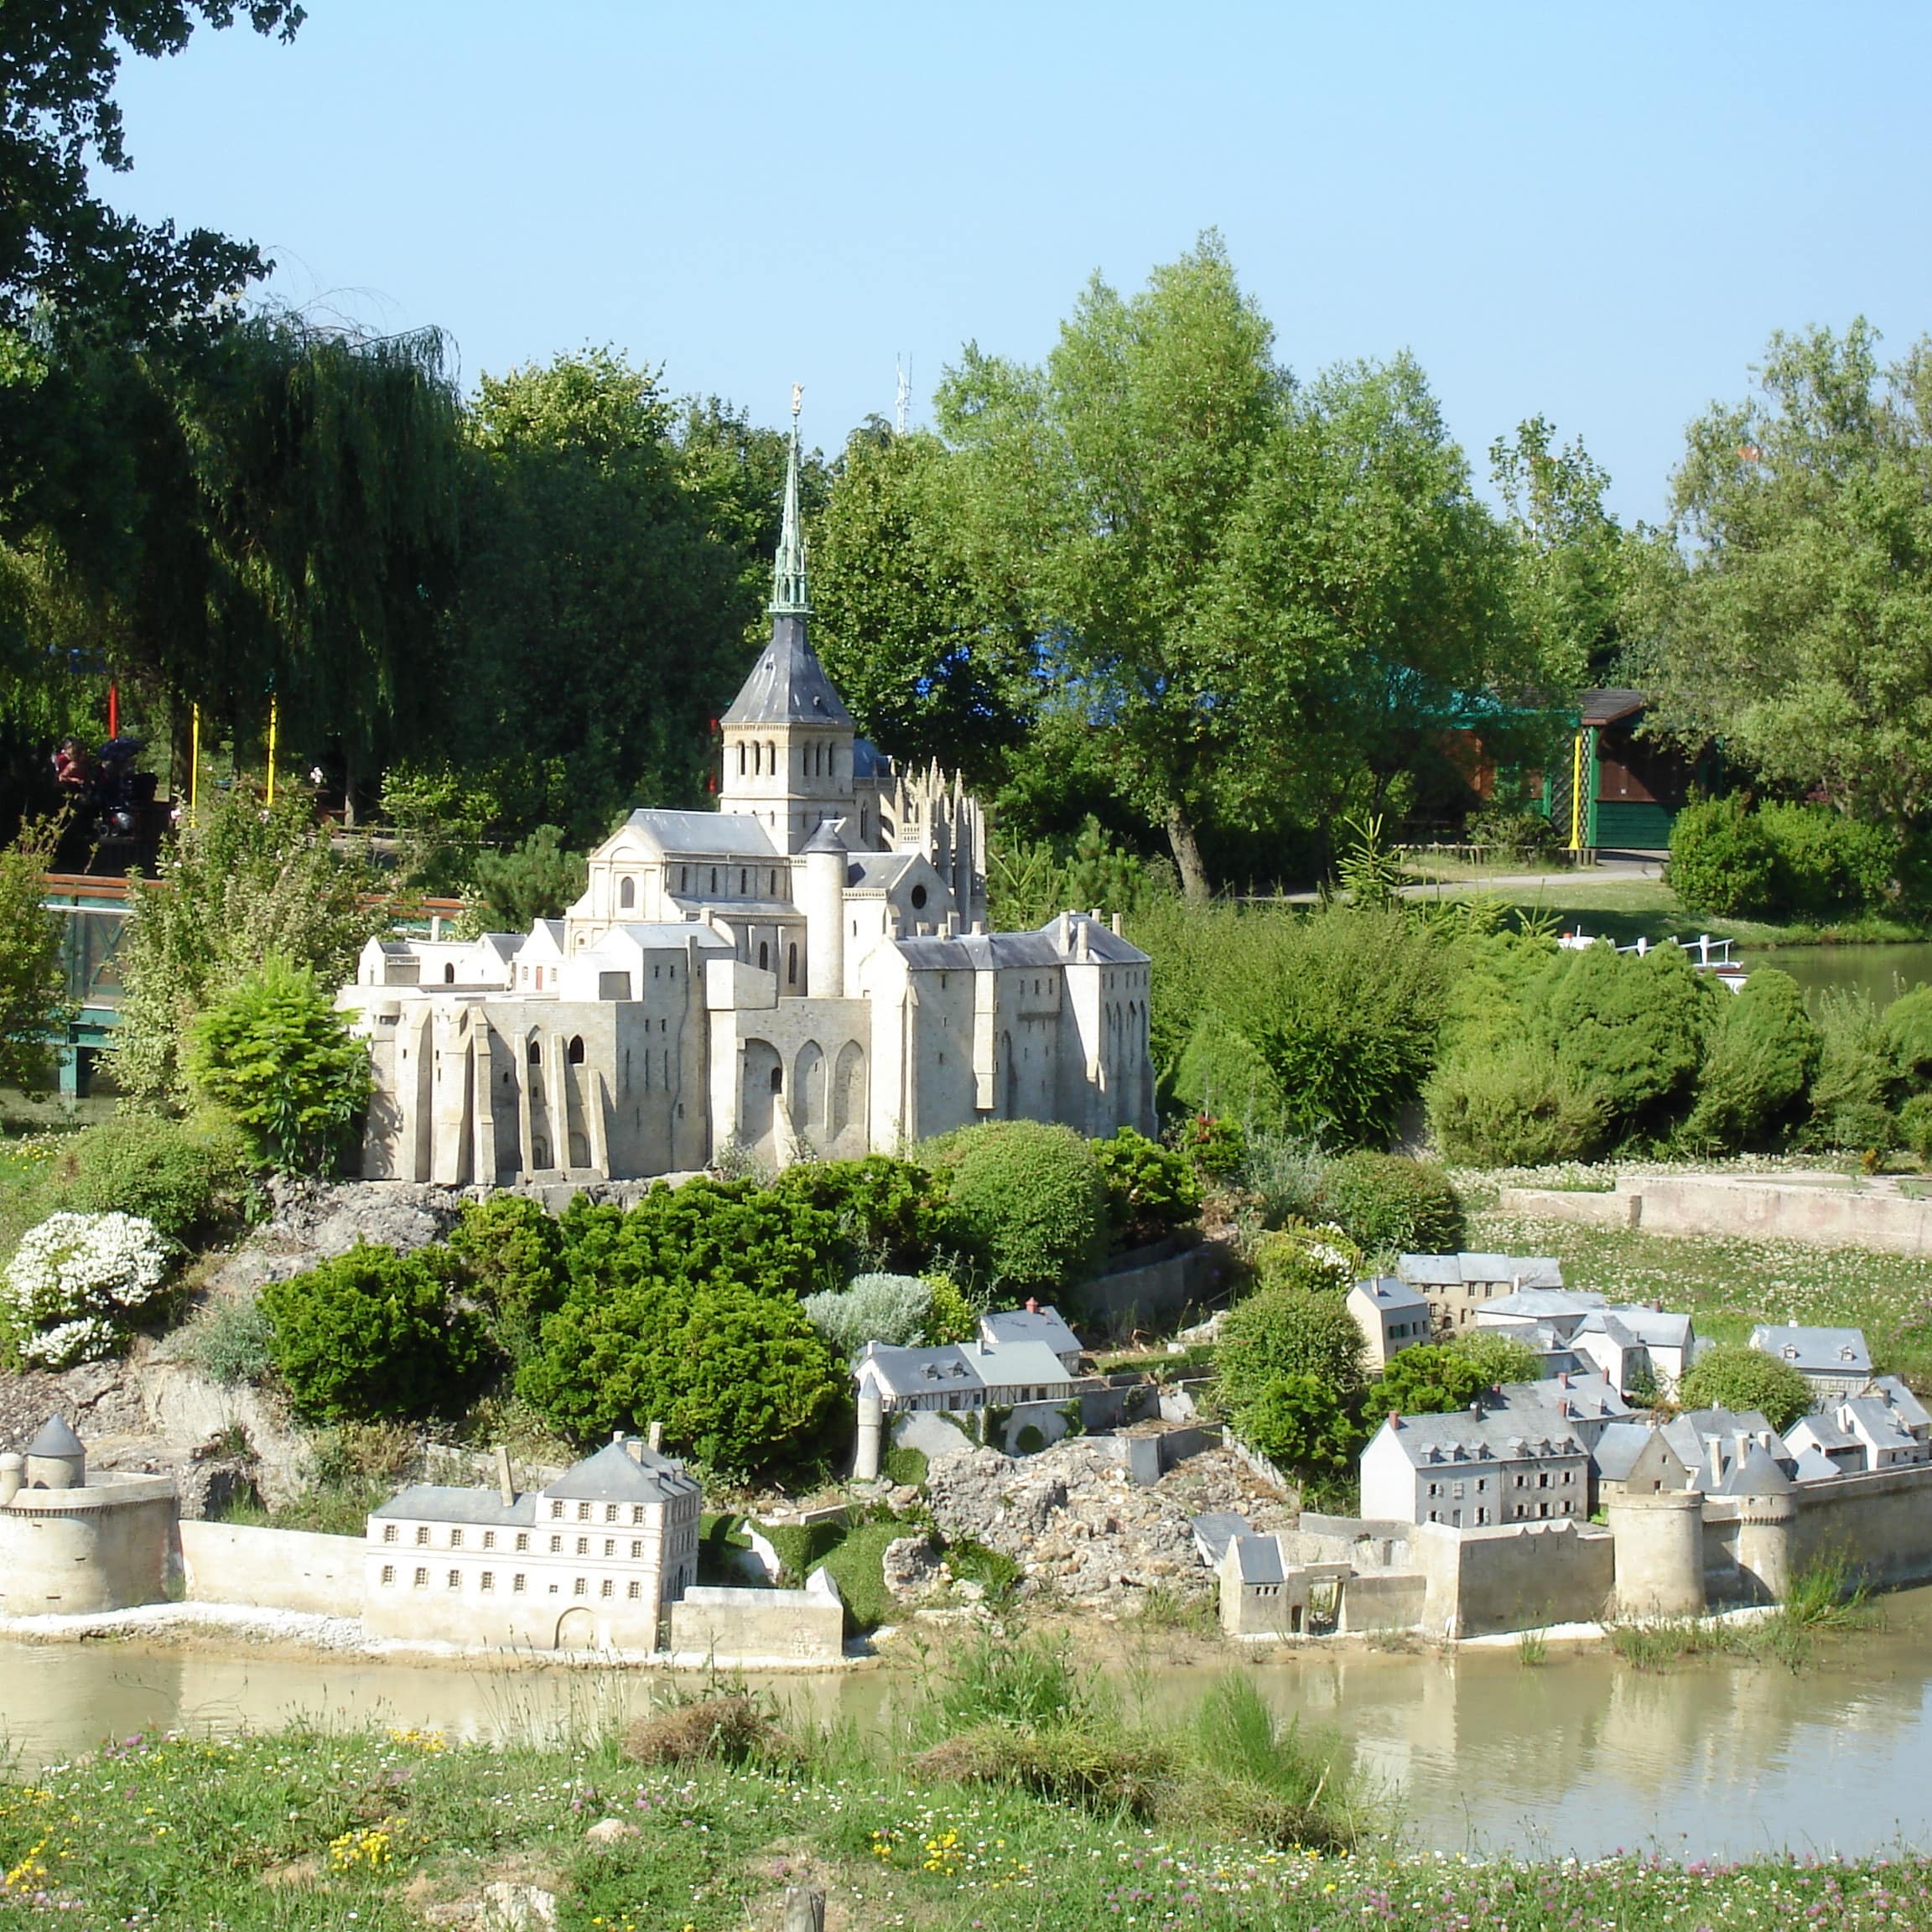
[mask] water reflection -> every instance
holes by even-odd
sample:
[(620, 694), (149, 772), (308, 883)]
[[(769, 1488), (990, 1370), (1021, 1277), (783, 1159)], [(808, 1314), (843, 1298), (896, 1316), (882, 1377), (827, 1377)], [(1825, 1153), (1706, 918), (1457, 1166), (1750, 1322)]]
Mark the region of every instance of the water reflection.
[[(1887, 1598), (1885, 1628), (1829, 1647), (1804, 1671), (1711, 1659), (1645, 1675), (1602, 1654), (1565, 1655), (1526, 1668), (1509, 1647), (1442, 1656), (1314, 1649), (1249, 1667), (1280, 1710), (1349, 1740), (1372, 1774), (1390, 1790), (1409, 1841), (1434, 1848), (1592, 1854), (1650, 1846), (1672, 1857), (1726, 1857), (1776, 1848), (1857, 1853), (1932, 1841), (1932, 1591)], [(619, 1722), (662, 1680), (588, 1670), (486, 1670), (99, 1647), (0, 1645), (0, 1732), (23, 1767), (35, 1767), (134, 1731), (179, 1727), (225, 1732), (301, 1720), (337, 1725), (371, 1722), (437, 1728), (460, 1738), (565, 1737)], [(891, 1723), (905, 1678), (878, 1672), (776, 1681), (786, 1701), (823, 1721), (844, 1716), (865, 1729)], [(1149, 1714), (1184, 1722), (1219, 1666), (1154, 1665), (1123, 1680)]]

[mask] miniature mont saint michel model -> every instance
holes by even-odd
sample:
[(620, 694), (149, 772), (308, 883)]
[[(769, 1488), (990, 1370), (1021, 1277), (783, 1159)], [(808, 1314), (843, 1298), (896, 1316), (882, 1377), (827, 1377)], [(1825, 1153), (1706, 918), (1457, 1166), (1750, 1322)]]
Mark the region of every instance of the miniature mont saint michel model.
[(796, 393), (769, 641), (723, 719), (719, 811), (635, 810), (589, 857), (588, 889), (563, 918), (471, 942), (371, 941), (340, 1001), (371, 1044), (375, 1083), (363, 1156), (364, 1176), (458, 1184), (632, 1179), (700, 1168), (735, 1146), (769, 1162), (864, 1156), (981, 1120), (1022, 1117), (1063, 1123), (1091, 1137), (1155, 1126), (1147, 957), (1096, 916), (1065, 911), (1036, 932), (986, 932), (985, 818), (956, 774), (904, 772), (862, 737), (812, 648), (799, 502)]

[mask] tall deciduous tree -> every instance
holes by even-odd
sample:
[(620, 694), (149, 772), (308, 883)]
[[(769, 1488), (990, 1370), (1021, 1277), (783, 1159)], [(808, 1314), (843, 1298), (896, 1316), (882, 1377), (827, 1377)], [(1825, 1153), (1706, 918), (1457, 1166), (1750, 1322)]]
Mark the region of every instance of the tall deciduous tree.
[(87, 322), (110, 320), (118, 335), (172, 327), (260, 276), (266, 266), (256, 248), (200, 229), (179, 235), (170, 221), (150, 227), (113, 211), (93, 190), (91, 170), (125, 171), (129, 168), (122, 114), (111, 95), (124, 52), (154, 58), (181, 51), (200, 23), (226, 29), (240, 15), (260, 34), (292, 38), (304, 13), (295, 0), (9, 0), (0, 13), (0, 325), (15, 326), (43, 303)]
[(1291, 381), (1274, 359), (1271, 327), (1242, 291), (1220, 238), (1210, 234), (1179, 262), (1156, 270), (1145, 292), (1125, 299), (1096, 276), (1041, 370), (967, 350), (937, 397), (941, 427), (966, 459), (969, 501), (1026, 595), (1056, 683), (1100, 730), (1116, 788), (1166, 836), (1189, 894), (1203, 897), (1210, 888), (1199, 837), (1245, 730), (1218, 636), (1203, 631), (1199, 613), (1255, 472), (1280, 424)]
[(835, 683), (865, 732), (885, 750), (917, 764), (934, 757), (979, 781), (995, 775), (1003, 753), (1022, 741), (1039, 699), (1033, 639), (1020, 591), (997, 554), (974, 554), (971, 523), (952, 499), (960, 470), (938, 438), (925, 434), (899, 435), (876, 419), (853, 434), (835, 470), (825, 508), (812, 526), (811, 582), (815, 612), (814, 641)]
[(1672, 527), (1647, 547), (1647, 575), (1639, 600), (1659, 719), (1686, 739), (1722, 738), (1727, 756), (1776, 787), (1823, 792), (1843, 810), (1902, 825), (1923, 823), (1932, 808), (1932, 339), (1923, 339), (1897, 364), (1880, 364), (1877, 333), (1861, 319), (1841, 336), (1826, 329), (1773, 336), (1753, 397), (1713, 408), (1690, 427), (1685, 457), (1675, 478)]
[(630, 802), (690, 802), (703, 793), (712, 756), (709, 728), (741, 679), (750, 656), (745, 636), (758, 609), (730, 531), (746, 504), (726, 500), (732, 460), (721, 434), (695, 437), (694, 480), (673, 436), (678, 413), (652, 371), (633, 369), (607, 351), (593, 351), (483, 381), (468, 426), (473, 448), (461, 592), (452, 615), (450, 649), (465, 667), (447, 745), (462, 763), (501, 767), (528, 795), (525, 813), (562, 825), (578, 845), (605, 834), (611, 813)]

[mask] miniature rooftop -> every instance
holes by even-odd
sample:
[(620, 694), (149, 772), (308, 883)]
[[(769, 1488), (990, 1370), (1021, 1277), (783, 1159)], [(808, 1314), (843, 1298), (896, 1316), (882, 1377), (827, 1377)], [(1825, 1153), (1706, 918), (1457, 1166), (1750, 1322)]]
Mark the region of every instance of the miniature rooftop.
[(1404, 1254), (1399, 1259), (1397, 1271), (1402, 1280), (1423, 1286), (1509, 1282), (1519, 1291), (1528, 1288), (1562, 1288), (1561, 1264), (1552, 1257), (1514, 1257), (1498, 1254), (1462, 1252), (1446, 1254)]
[(437, 1521), (488, 1525), (527, 1526), (537, 1521), (539, 1500), (579, 1500), (651, 1504), (697, 1493), (699, 1485), (678, 1462), (654, 1453), (639, 1438), (624, 1438), (609, 1444), (575, 1464), (540, 1490), (521, 1493), (506, 1502), (498, 1488), (419, 1483), (405, 1488), (370, 1512), (371, 1518)]
[(1041, 1343), (1057, 1356), (1079, 1353), (1080, 1345), (1073, 1332), (1052, 1306), (1031, 1304), (1023, 1308), (991, 1311), (980, 1317), (981, 1340), (1003, 1347), (1023, 1341)]
[(1794, 1322), (1784, 1326), (1761, 1324), (1753, 1329), (1749, 1340), (1750, 1348), (1787, 1361), (1803, 1373), (1869, 1376), (1872, 1361), (1863, 1333), (1859, 1328), (1803, 1326)]
[(1549, 1411), (1523, 1413), (1506, 1409), (1478, 1413), (1466, 1410), (1395, 1418), (1384, 1423), (1379, 1435), (1391, 1436), (1402, 1448), (1410, 1461), (1418, 1466), (1448, 1460), (1519, 1460), (1528, 1457), (1585, 1455), (1584, 1445)]
[(1426, 1309), (1428, 1298), (1415, 1287), (1394, 1276), (1377, 1276), (1356, 1281), (1353, 1291), (1384, 1311)]

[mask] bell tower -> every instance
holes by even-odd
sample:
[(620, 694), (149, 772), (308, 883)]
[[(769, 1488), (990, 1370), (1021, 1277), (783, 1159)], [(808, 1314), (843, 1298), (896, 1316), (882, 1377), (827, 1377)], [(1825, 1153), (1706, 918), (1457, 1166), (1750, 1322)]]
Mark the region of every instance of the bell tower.
[(775, 565), (771, 640), (721, 721), (724, 764), (719, 797), (720, 812), (752, 817), (766, 826), (774, 845), (786, 853), (799, 853), (821, 825), (855, 814), (853, 762), (856, 724), (834, 689), (809, 641), (806, 559), (798, 506), (800, 386), (794, 384), (780, 546)]

